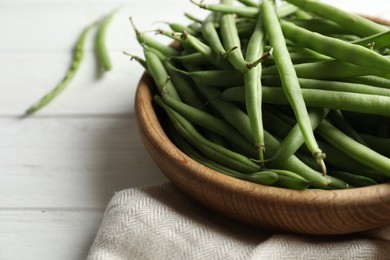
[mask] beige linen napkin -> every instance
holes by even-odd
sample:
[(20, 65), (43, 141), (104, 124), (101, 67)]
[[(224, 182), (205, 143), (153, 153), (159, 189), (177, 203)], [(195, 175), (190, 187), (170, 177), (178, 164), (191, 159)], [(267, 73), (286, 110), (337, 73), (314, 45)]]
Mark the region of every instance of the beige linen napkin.
[(211, 211), (199, 204), (191, 200), (171, 183), (149, 187), (128, 189), (117, 193), (110, 202), (105, 212), (102, 223), (88, 256), (88, 260), (103, 259), (181, 259), (185, 260), (198, 259), (331, 259), (348, 259), (352, 260), (361, 259), (390, 259), (390, 227), (383, 228), (359, 235), (318, 237), (266, 232), (225, 218)]

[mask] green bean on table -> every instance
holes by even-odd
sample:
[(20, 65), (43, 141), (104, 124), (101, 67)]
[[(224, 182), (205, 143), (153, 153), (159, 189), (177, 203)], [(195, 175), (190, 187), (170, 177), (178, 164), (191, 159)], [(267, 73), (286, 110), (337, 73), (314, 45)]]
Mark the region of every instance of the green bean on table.
[(89, 33), (96, 24), (97, 23), (93, 23), (85, 28), (77, 40), (73, 55), (73, 59), (71, 65), (65, 75), (61, 82), (51, 91), (45, 95), (39, 100), (29, 108), (26, 110), (25, 114), (28, 115), (36, 112), (45, 106), (57, 97), (68, 85), (71, 80), (75, 75), (78, 70), (81, 63), (84, 57), (84, 47), (85, 41)]

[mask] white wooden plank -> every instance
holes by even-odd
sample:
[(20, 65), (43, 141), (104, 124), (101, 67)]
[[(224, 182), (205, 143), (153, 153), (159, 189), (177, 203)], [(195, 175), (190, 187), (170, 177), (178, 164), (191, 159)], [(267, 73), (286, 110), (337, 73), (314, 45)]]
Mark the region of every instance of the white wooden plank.
[[(108, 73), (101, 79), (96, 79), (96, 70), (95, 61), (92, 52), (88, 52), (76, 75), (64, 91), (51, 103), (37, 113), (38, 115), (81, 114), (132, 114), (136, 87), (144, 69), (135, 61), (130, 62), (128, 57), (119, 52), (111, 52), (113, 70)], [(0, 115), (22, 115), (25, 110), (53, 88), (63, 77), (69, 65), (71, 57), (67, 52), (34, 52), (30, 53), (0, 53), (0, 74), (3, 78), (0, 82), (0, 87), (3, 91), (0, 97)]]
[(0, 186), (0, 210), (6, 208), (68, 207), (75, 208), (104, 208), (114, 192), (131, 187), (156, 184), (167, 180), (150, 158), (143, 146), (138, 133), (134, 118), (87, 118), (82, 117), (78, 118), (42, 118), (21, 120), (5, 119), (0, 120)]
[(103, 212), (99, 211), (60, 211), (36, 210), (34, 211), (0, 211), (0, 259), (5, 260), (11, 260), (15, 259), (22, 260), (71, 259), (85, 259), (100, 224)]

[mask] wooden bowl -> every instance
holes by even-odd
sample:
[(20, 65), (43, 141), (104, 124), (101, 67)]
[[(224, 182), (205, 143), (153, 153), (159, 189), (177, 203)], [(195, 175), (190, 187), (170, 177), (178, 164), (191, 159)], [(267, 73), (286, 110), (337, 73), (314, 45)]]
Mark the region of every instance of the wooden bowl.
[(344, 190), (312, 190), (298, 191), (255, 184), (229, 177), (204, 166), (193, 160), (177, 148), (168, 138), (159, 120), (158, 113), (152, 102), (154, 85), (149, 75), (145, 73), (139, 83), (135, 100), (136, 115), (140, 134), (147, 150), (152, 158), (164, 174), (185, 193), (212, 209), (227, 216), (242, 222), (269, 230), (321, 235), (344, 234), (363, 231), (390, 224), (390, 184), (382, 184), (374, 186)]

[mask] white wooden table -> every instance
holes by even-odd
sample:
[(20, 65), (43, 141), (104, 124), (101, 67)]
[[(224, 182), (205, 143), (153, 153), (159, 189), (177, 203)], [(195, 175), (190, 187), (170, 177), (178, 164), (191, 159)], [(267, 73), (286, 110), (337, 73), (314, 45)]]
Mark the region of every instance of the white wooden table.
[[(184, 0), (145, 0), (141, 1), (133, 0), (122, 1), (116, 0), (0, 0), (0, 259), (84, 259), (97, 231), (106, 205), (115, 192), (127, 188), (161, 183), (167, 180), (150, 159), (142, 145), (137, 131), (133, 106), (135, 89), (143, 70), (136, 62), (131, 62), (122, 54), (123, 50), (142, 56), (142, 51), (136, 41), (128, 20), (131, 15), (141, 29), (157, 28), (153, 21), (166, 21), (187, 22), (182, 13), (189, 10), (192, 14), (202, 17), (206, 13)], [(83, 28), (122, 3), (123, 7), (113, 21), (108, 33), (108, 44), (113, 62), (113, 70), (100, 80), (96, 80), (95, 65), (92, 48), (93, 36), (88, 37), (85, 59), (78, 74), (58, 99), (32, 117), (20, 119), (25, 109), (53, 87), (63, 76), (69, 65), (72, 46)], [(375, 0), (370, 2), (347, 0), (338, 4), (353, 11), (386, 17), (390, 10), (390, 2), (386, 0)]]

